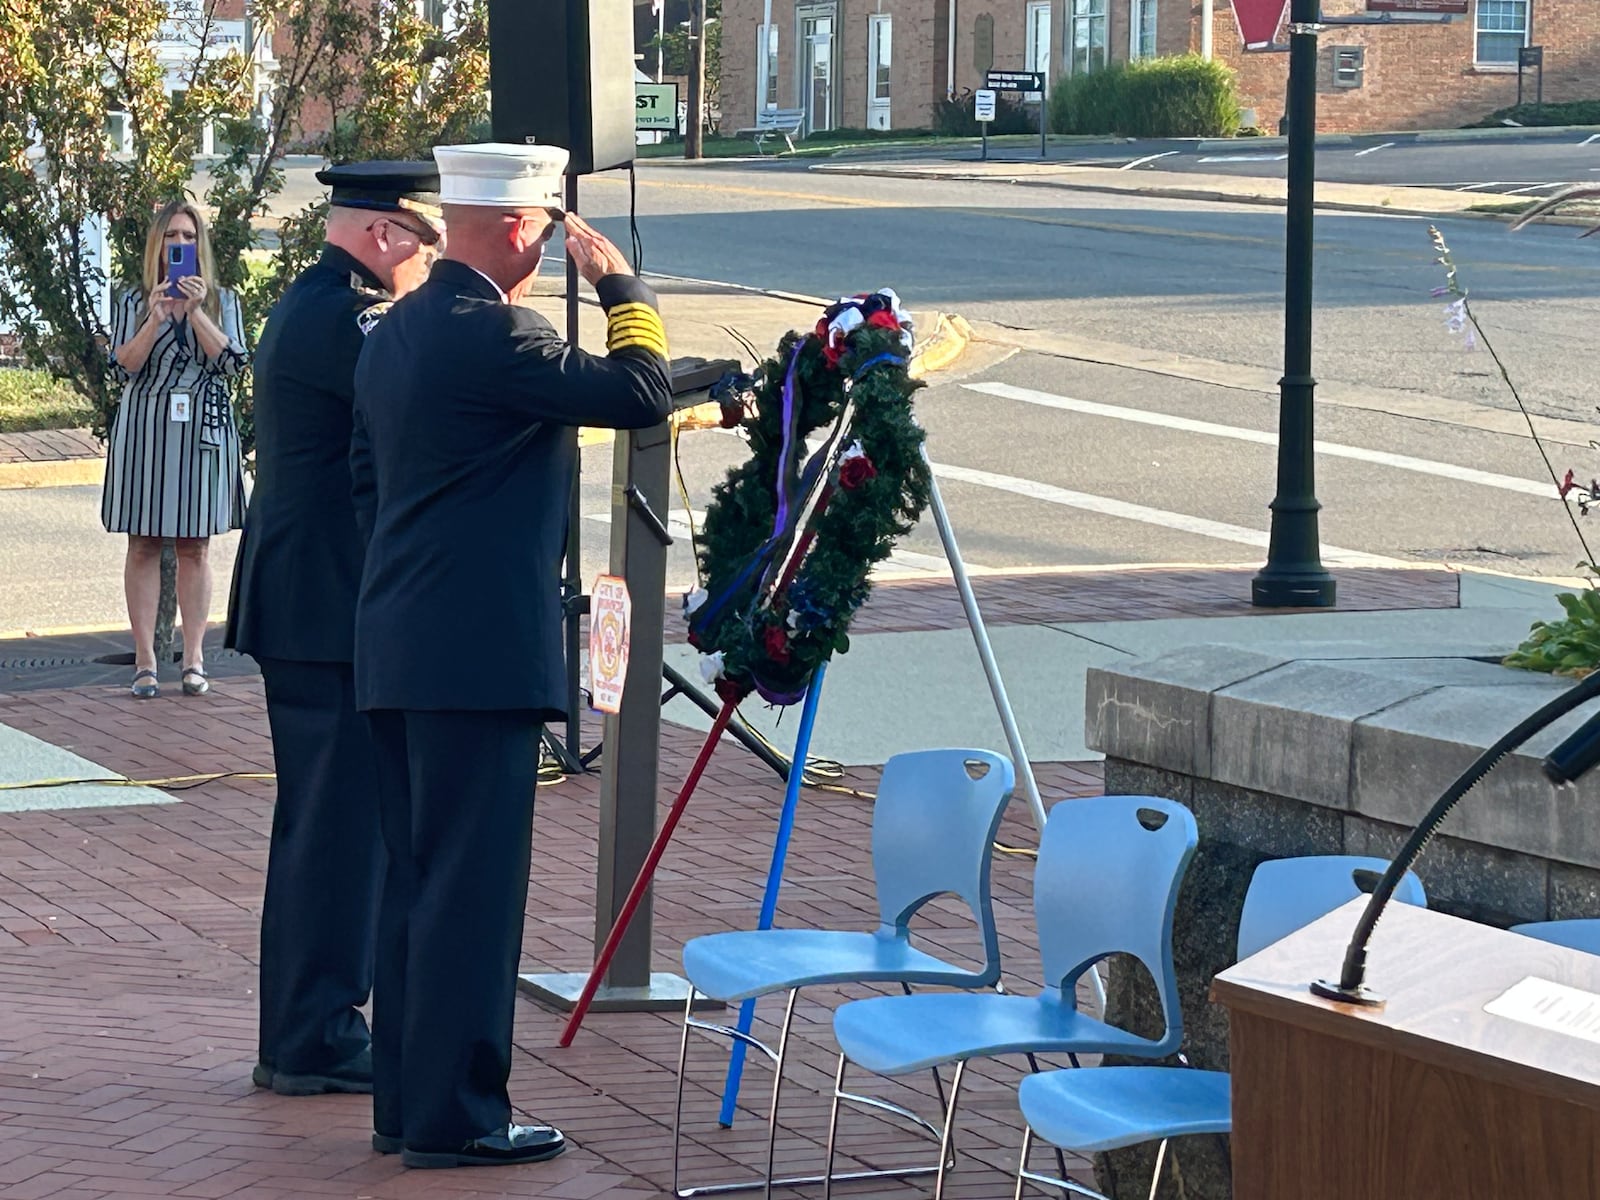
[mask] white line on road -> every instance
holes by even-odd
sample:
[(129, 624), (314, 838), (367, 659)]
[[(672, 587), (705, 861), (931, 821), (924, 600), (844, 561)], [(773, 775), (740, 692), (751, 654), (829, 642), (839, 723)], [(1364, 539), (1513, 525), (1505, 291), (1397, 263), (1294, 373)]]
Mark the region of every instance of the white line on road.
[(1551, 188), (1557, 188), (1565, 185), (1555, 183), (1541, 183), (1512, 189), (1504, 194), (1509, 195), (1519, 195)]
[(1201, 163), (1269, 162), (1282, 161), (1288, 157), (1287, 153), (1275, 155), (1247, 155), (1204, 157), (1197, 160)]
[(1397, 143), (1391, 142), (1387, 142), (1355, 152), (1354, 156), (1359, 157), (1371, 154), (1393, 146)]
[[(1032, 499), (1127, 520), (1164, 527), (1175, 531), (1264, 549), (1268, 547), (1270, 535), (1266, 532), (1095, 495), (1073, 491), (1037, 481), (947, 464), (933, 463), (935, 473), (941, 478), (1007, 492)], [(1323, 544), (1321, 548), (1323, 562), (1349, 566), (1394, 566), (1403, 564), (1403, 560)]]
[(1582, 145), (1588, 145), (1600, 140), (1600, 132), (1589, 136), (1580, 143)]
[(1118, 170), (1129, 170), (1137, 168), (1143, 165), (1166, 157), (1178, 154), (1178, 150), (1172, 150), (1138, 158), (1122, 165)]
[[(1270, 446), (1278, 444), (1274, 433), (1220, 424), (1163, 413), (1086, 401), (1002, 383), (978, 383), (961, 385), (968, 390), (1045, 407)], [(1486, 486), (1546, 499), (1554, 499), (1554, 487), (1550, 484), (1415, 457), (1318, 440), (1314, 444), (1317, 454), (1350, 459)]]

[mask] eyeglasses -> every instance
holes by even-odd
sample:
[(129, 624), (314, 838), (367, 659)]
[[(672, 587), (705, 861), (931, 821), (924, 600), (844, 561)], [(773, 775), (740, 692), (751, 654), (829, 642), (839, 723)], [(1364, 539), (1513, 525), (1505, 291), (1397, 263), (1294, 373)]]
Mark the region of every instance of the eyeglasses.
[[(391, 216), (379, 218), (417, 237), (423, 246), (428, 247), (437, 246), (441, 240), (441, 233), (430, 226), (419, 229), (403, 221), (398, 220)], [(375, 221), (367, 227), (368, 232), (379, 222)]]

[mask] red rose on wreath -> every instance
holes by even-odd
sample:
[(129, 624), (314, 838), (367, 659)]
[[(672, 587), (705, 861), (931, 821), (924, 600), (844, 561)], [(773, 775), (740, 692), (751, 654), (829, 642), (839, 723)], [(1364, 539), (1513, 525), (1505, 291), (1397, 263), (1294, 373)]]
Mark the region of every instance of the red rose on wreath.
[(745, 408), (743, 402), (737, 398), (723, 399), (720, 403), (721, 414), (719, 424), (723, 429), (731, 429), (739, 427), (745, 418)]
[(855, 490), (876, 476), (877, 471), (870, 459), (864, 455), (858, 455), (846, 459), (840, 464), (839, 479), (840, 486), (846, 491)]
[(763, 636), (763, 648), (770, 659), (780, 665), (789, 663), (791, 657), (788, 637), (784, 630), (775, 626), (770, 626), (765, 629)]

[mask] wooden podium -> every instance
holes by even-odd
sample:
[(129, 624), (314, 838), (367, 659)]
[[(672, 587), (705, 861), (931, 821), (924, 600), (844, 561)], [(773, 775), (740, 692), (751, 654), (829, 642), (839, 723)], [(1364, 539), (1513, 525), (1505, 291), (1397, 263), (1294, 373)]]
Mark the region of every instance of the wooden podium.
[(1308, 990), (1313, 979), (1336, 979), (1351, 932), (1367, 900), (1363, 897), (1216, 977), (1211, 997), (1231, 1011), (1234, 1200), (1600, 1200), (1600, 958), (1399, 903), (1388, 906), (1371, 940), (1367, 985), (1388, 1001), (1381, 1009), (1323, 1001)]

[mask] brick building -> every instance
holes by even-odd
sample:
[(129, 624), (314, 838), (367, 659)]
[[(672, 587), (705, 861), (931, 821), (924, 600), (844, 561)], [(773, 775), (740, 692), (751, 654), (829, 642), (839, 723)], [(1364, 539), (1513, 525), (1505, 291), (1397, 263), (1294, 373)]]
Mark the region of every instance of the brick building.
[[(807, 132), (839, 128), (930, 128), (939, 99), (980, 86), (987, 69), (1043, 71), (1052, 80), (1116, 60), (1201, 50), (1204, 0), (723, 0), (721, 111), (724, 130), (752, 126), (763, 86), (765, 107), (803, 110)], [(1387, 25), (1330, 25), (1320, 39), (1319, 127), (1327, 131), (1376, 131), (1460, 126), (1516, 101), (1518, 49), (1526, 45), (1543, 46), (1545, 101), (1600, 98), (1600, 0), (1455, 0), (1460, 11), (1422, 23), (1398, 15)], [(1273, 129), (1282, 113), (1287, 54), (1243, 51), (1229, 0), (1214, 0), (1212, 52), (1237, 70), (1241, 96), (1262, 126)], [(1323, 17), (1370, 16), (1367, 10), (1412, 0), (1323, 0)], [(1531, 101), (1534, 75), (1524, 80)], [(771, 27), (762, 26), (770, 4)]]

